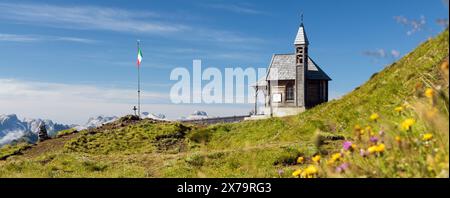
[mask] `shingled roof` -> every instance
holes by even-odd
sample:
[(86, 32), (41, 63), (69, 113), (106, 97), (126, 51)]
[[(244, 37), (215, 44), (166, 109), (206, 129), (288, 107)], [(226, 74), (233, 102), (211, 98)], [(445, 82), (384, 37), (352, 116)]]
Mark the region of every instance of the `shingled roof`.
[[(267, 80), (296, 80), (296, 59), (295, 54), (275, 54), (272, 58), (271, 64), (268, 71)], [(312, 59), (308, 57), (308, 69), (306, 75), (306, 79), (322, 80), (326, 80), (330, 81), (331, 79)]]
[(303, 25), (302, 23), (298, 31), (294, 44), (297, 45), (309, 45), (309, 41), (305, 32), (305, 30)]

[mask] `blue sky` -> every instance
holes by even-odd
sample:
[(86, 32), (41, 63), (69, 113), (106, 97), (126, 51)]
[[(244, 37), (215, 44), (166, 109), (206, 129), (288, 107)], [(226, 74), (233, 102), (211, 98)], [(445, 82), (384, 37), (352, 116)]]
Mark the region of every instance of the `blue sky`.
[(144, 58), (142, 72), (142, 82), (145, 95), (143, 110), (155, 113), (163, 113), (172, 119), (184, 116), (197, 109), (205, 110), (213, 115), (245, 114), (251, 110), (252, 105), (171, 105), (167, 100), (170, 88), (175, 82), (169, 80), (171, 70), (176, 67), (191, 67), (193, 59), (201, 59), (204, 67), (267, 67), (273, 53), (292, 53), (295, 36), (300, 23), (300, 13), (304, 12), (304, 22), (310, 42), (310, 55), (333, 79), (330, 85), (330, 97), (336, 98), (349, 92), (364, 82), (373, 74), (412, 50), (420, 43), (442, 31), (443, 27), (437, 23), (437, 19), (448, 19), (448, 0), (344, 0), (340, 1), (326, 0), (286, 0), (282, 1), (268, 0), (174, 0), (126, 1), (113, 0), (103, 1), (59, 1), (53, 0), (31, 1), (16, 1), (0, 0), (0, 114), (15, 113), (25, 117), (41, 117), (67, 123), (82, 123), (89, 117), (101, 114), (110, 115), (123, 115), (129, 113), (134, 101), (134, 89), (136, 82), (136, 39), (142, 40)]

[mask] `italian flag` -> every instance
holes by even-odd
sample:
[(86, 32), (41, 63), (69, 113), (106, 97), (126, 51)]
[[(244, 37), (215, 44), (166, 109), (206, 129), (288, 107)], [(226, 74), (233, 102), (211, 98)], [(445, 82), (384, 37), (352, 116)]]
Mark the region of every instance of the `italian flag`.
[(143, 58), (141, 49), (139, 48), (141, 47), (138, 47), (138, 51), (137, 62), (138, 67), (141, 65), (142, 59)]

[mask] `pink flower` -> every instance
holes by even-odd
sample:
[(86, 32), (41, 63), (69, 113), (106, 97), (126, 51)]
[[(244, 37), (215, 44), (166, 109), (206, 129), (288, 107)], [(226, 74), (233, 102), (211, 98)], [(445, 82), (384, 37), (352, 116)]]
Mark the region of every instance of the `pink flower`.
[(365, 157), (367, 157), (369, 154), (366, 150), (362, 149), (360, 149), (360, 156)]
[(344, 163), (342, 164), (336, 168), (336, 172), (341, 173), (342, 172), (346, 172), (344, 171), (348, 170), (349, 166), (349, 163)]
[(376, 137), (374, 136), (370, 138), (370, 142), (374, 143), (374, 144), (378, 143), (379, 139)]
[(346, 151), (350, 150), (351, 148), (352, 150), (352, 142), (348, 141), (345, 141), (343, 144), (343, 149)]
[(384, 130), (380, 130), (379, 133), (379, 134), (382, 138), (385, 134)]
[(279, 176), (282, 176), (284, 174), (284, 170), (280, 169), (278, 171)]

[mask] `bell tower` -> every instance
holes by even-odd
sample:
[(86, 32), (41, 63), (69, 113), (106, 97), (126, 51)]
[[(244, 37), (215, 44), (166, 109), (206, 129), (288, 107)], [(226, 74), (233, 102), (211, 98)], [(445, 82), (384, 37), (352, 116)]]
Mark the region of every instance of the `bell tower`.
[(301, 24), (300, 26), (294, 43), (296, 60), (296, 103), (297, 107), (305, 107), (306, 89), (305, 81), (307, 80), (305, 78), (308, 65), (308, 52), (309, 42), (306, 35), (304, 26), (303, 21), (303, 13), (301, 16)]

